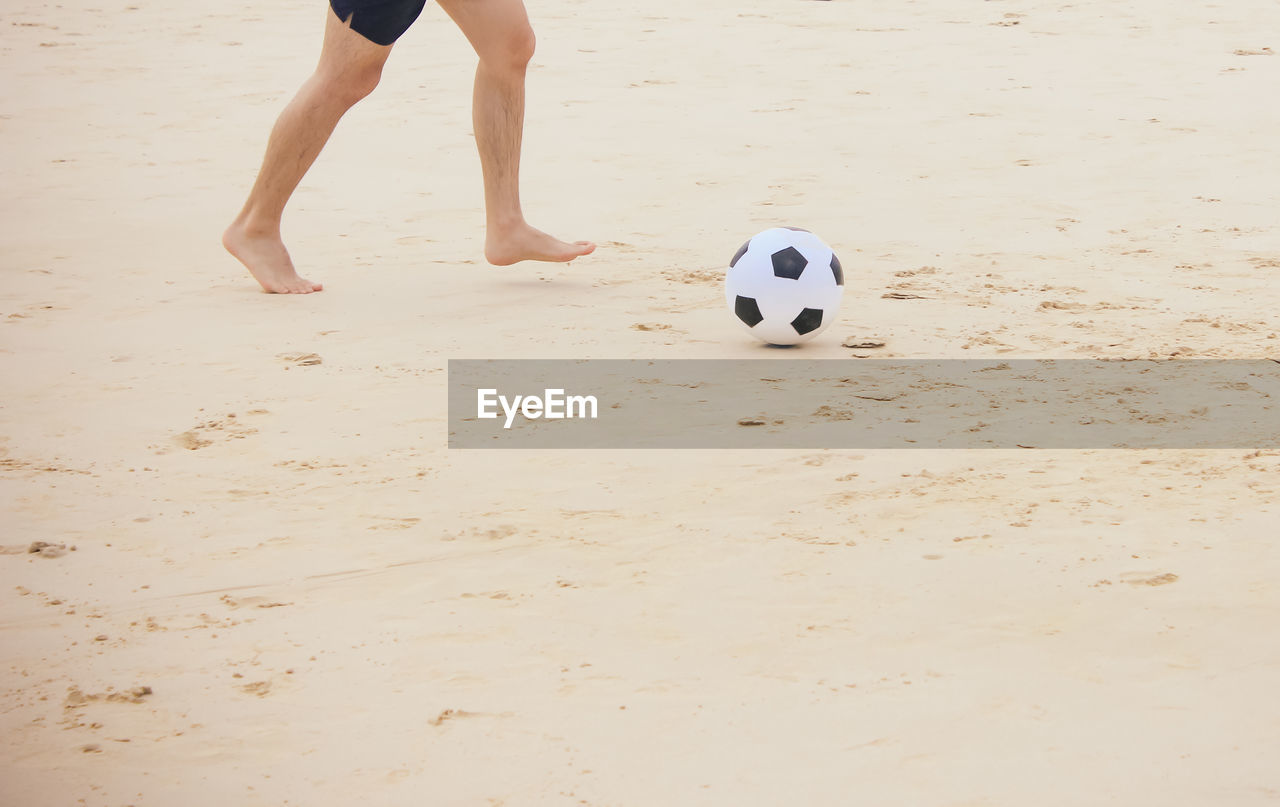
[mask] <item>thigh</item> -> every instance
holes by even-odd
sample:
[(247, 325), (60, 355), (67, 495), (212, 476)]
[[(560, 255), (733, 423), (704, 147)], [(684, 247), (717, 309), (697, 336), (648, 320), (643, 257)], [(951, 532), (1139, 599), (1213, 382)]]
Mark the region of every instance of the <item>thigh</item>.
[(373, 43), (382, 46), (390, 46), (414, 23), (424, 8), (426, 0), (329, 0), (335, 14), (345, 22), (349, 21), (351, 29)]
[[(319, 63), (317, 67), (317, 73), (336, 80), (356, 80), (373, 76), (375, 83), (392, 49), (390, 45), (385, 46), (377, 44), (349, 27), (346, 21), (338, 15), (335, 9), (328, 13)], [(346, 19), (352, 19), (350, 13)]]

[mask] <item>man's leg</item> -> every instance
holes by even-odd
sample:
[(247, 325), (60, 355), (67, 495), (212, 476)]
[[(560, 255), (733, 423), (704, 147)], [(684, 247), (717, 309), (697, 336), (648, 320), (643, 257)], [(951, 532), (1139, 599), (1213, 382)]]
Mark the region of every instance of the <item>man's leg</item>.
[(262, 168), (241, 212), (223, 235), (223, 245), (247, 267), (266, 291), (281, 293), (308, 293), (321, 290), (322, 286), (298, 276), (281, 238), (280, 227), (284, 207), (307, 170), (311, 166), (345, 112), (375, 88), (392, 46), (378, 46), (349, 28), (329, 10), (320, 60), (315, 72), (281, 114), (271, 132)]
[(525, 260), (569, 261), (593, 251), (596, 245), (583, 241), (570, 243), (559, 240), (528, 225), (522, 214), (519, 192), (519, 169), (524, 115), (525, 73), (536, 42), (522, 0), (437, 0), (470, 41), (479, 58), (473, 94), (473, 124), (483, 172), (487, 223), (485, 253), (488, 262), (503, 266)]

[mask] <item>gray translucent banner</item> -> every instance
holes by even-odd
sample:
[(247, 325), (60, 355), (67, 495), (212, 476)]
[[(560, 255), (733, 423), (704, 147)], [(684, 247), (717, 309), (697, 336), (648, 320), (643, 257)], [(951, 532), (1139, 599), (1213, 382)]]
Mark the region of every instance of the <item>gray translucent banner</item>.
[(457, 360), (449, 361), (449, 444), (450, 448), (529, 449), (635, 448), (736, 449), (1050, 448), (1055, 449), (1156, 448), (1280, 448), (1280, 362), (1251, 360)]

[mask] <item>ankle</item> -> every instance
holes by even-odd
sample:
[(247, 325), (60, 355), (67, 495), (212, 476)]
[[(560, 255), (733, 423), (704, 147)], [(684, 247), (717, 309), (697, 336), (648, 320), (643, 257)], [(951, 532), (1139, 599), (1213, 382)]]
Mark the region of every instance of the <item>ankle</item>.
[(489, 216), (486, 224), (488, 232), (500, 234), (514, 232), (526, 228), (528, 225), (522, 214), (517, 210), (515, 213)]
[(280, 237), (280, 220), (276, 218), (257, 215), (250, 211), (244, 211), (237, 218), (233, 224), (243, 235), (250, 237)]

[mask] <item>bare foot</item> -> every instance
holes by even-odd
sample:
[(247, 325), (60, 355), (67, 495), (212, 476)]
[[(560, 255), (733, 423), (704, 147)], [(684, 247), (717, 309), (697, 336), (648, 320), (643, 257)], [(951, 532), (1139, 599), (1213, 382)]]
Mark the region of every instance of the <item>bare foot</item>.
[(485, 248), (485, 258), (493, 265), (504, 266), (527, 260), (554, 262), (567, 262), (589, 254), (595, 250), (596, 244), (586, 241), (564, 242), (526, 224), (522, 223), (515, 227), (504, 229), (489, 227)]
[(282, 241), (277, 234), (252, 234), (238, 218), (223, 234), (222, 241), (224, 247), (246, 267), (267, 293), (305, 294), (321, 291), (323, 286), (299, 276)]

